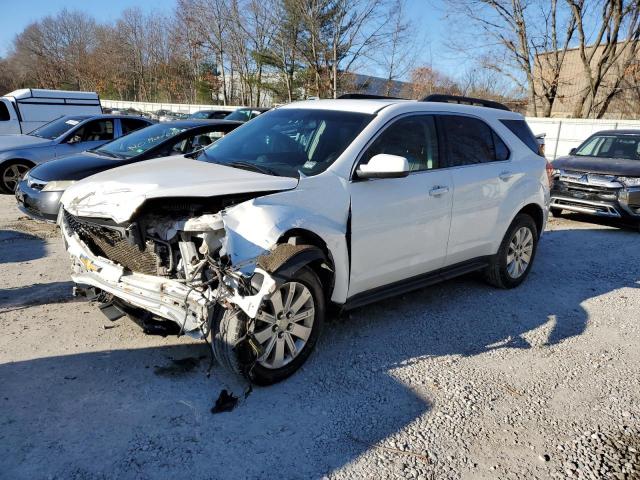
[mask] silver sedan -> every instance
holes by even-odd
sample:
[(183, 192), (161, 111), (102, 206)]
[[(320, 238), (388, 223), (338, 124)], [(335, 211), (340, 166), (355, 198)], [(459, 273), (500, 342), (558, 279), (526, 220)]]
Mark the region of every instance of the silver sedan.
[(0, 135), (0, 193), (12, 193), (19, 182), (29, 169), (44, 162), (70, 154), (80, 152), (98, 147), (107, 142), (138, 129), (149, 126), (152, 122), (144, 118), (128, 116), (107, 115), (79, 116), (64, 116), (40, 127), (28, 134), (10, 135)]

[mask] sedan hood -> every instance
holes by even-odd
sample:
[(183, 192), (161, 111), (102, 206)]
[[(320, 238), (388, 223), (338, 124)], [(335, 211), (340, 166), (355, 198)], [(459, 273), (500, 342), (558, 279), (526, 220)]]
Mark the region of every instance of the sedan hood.
[(640, 160), (636, 160), (616, 158), (588, 157), (584, 156), (568, 156), (559, 158), (552, 162), (553, 168), (571, 171), (612, 175), (640, 177)]
[(67, 156), (41, 164), (31, 170), (30, 175), (35, 178), (47, 182), (58, 180), (80, 180), (95, 174), (106, 170), (124, 165), (132, 162), (99, 155), (87, 152)]
[(75, 216), (109, 218), (119, 223), (129, 220), (144, 201), (154, 198), (207, 197), (256, 192), (271, 192), (292, 189), (297, 186), (298, 180), (294, 178), (274, 176), (196, 160), (184, 157), (170, 157), (141, 162), (112, 169), (90, 177), (75, 184), (66, 190), (61, 200), (65, 209)]
[(45, 146), (53, 143), (52, 140), (37, 137), (29, 135), (19, 134), (14, 135), (0, 135), (0, 152), (8, 150), (12, 150), (20, 148), (39, 146)]

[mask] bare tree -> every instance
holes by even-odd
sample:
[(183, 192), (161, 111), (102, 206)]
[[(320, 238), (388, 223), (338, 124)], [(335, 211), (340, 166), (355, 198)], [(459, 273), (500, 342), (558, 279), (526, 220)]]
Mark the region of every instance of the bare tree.
[(393, 83), (409, 74), (416, 62), (418, 50), (417, 40), (418, 38), (416, 25), (406, 18), (406, 0), (395, 0), (389, 5), (388, 27), (380, 50), (378, 62), (386, 73), (385, 95), (391, 95)]
[(640, 0), (605, 0), (601, 2), (602, 6), (596, 34), (591, 41), (585, 31), (585, 18), (589, 9), (594, 7), (583, 0), (566, 0), (570, 7), (577, 26), (579, 42), (579, 51), (586, 85), (576, 100), (573, 114), (577, 117), (593, 117), (600, 118), (605, 114), (609, 105), (618, 92), (624, 77), (632, 62), (637, 61), (637, 56), (640, 51)]

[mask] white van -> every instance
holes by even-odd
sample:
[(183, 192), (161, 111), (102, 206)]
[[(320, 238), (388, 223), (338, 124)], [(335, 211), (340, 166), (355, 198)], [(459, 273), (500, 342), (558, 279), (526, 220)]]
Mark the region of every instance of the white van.
[(15, 134), (28, 133), (42, 125), (64, 115), (92, 115), (101, 114), (102, 110), (98, 94), (94, 92), (65, 91), (34, 89), (21, 89), (12, 92), (0, 98), (0, 134)]

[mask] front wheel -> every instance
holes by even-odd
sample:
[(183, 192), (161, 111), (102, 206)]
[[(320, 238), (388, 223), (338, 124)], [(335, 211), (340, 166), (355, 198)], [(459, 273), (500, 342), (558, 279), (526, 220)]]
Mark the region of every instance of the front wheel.
[(506, 289), (516, 287), (522, 283), (529, 273), (536, 253), (539, 235), (534, 221), (528, 214), (518, 214), (505, 234), (497, 254), (491, 260), (490, 264), (485, 273), (486, 280), (492, 285)]
[(291, 375), (302, 366), (314, 348), (322, 328), (325, 314), (325, 303), (321, 284), (317, 276), (311, 269), (304, 267), (283, 283), (270, 297), (266, 298), (255, 319), (250, 319), (239, 309), (227, 310), (215, 321), (212, 347), (218, 363), (230, 370), (248, 377), (253, 382), (260, 385), (269, 385), (283, 380)]
[(18, 184), (31, 167), (29, 164), (19, 161), (12, 161), (0, 166), (0, 192), (7, 194), (13, 193), (15, 190)]

